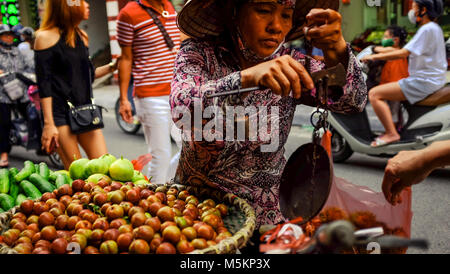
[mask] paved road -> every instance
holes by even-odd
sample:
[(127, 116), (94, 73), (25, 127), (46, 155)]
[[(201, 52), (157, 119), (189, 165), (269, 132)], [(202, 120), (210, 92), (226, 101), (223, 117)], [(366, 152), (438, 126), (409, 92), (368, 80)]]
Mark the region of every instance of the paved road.
[[(412, 209), (414, 213), (412, 224), (412, 237), (421, 237), (429, 239), (431, 245), (428, 251), (424, 251), (410, 248), (409, 253), (450, 253), (450, 225), (449, 220), (450, 202), (450, 169), (442, 169), (435, 172), (423, 183), (414, 187)], [(335, 175), (344, 178), (352, 183), (369, 187), (377, 191), (381, 191), (381, 184), (384, 168), (387, 160), (382, 158), (375, 158), (355, 153), (345, 164), (335, 164)], [(106, 126), (104, 132), (110, 153), (119, 156), (123, 156), (129, 159), (133, 159), (140, 155), (145, 153), (147, 149), (141, 131), (136, 135), (127, 135), (119, 129), (115, 121), (113, 111), (105, 114), (105, 122)], [(286, 147), (286, 157), (290, 156), (299, 146), (310, 141), (311, 131), (307, 127), (293, 126)], [(14, 147), (12, 152), (10, 161), (12, 165), (21, 168), (25, 159), (36, 161), (46, 160), (46, 158), (38, 157), (32, 152), (27, 152), (23, 149)], [(116, 93), (112, 93), (106, 89), (97, 89), (96, 94), (97, 102), (108, 107), (112, 108), (117, 97)], [(308, 120), (303, 109), (296, 117), (296, 124), (306, 124)], [(177, 147), (173, 144), (173, 154), (175, 154)]]

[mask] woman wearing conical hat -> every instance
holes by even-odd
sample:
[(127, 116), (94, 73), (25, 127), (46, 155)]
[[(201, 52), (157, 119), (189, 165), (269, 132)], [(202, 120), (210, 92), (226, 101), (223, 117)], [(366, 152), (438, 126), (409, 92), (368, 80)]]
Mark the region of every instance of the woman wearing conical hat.
[[(279, 184), (285, 164), (284, 149), (291, 127), (296, 106), (300, 104), (317, 105), (316, 92), (311, 73), (341, 64), (346, 68), (346, 83), (344, 87), (329, 89), (327, 106), (331, 111), (349, 113), (362, 111), (367, 101), (367, 91), (358, 62), (341, 33), (341, 16), (337, 11), (340, 0), (190, 0), (178, 15), (178, 25), (181, 31), (192, 38), (184, 41), (177, 56), (170, 98), (173, 119), (180, 128), (184, 126), (182, 151), (175, 179), (175, 183), (214, 187), (248, 200), (255, 209), (257, 216), (257, 227), (263, 224), (275, 224), (285, 221), (279, 209)], [(256, 109), (258, 113), (250, 112), (243, 121), (248, 132), (244, 139), (236, 138), (238, 128), (232, 131), (226, 123), (233, 115), (223, 117), (208, 113), (215, 106), (225, 114), (227, 109), (240, 106), (249, 110)], [(284, 43), (304, 35), (316, 47), (324, 52), (325, 61), (321, 62), (285, 46)], [(210, 98), (210, 95), (259, 85), (259, 90), (249, 93)], [(212, 130), (211, 122), (216, 126)], [(192, 125), (185, 125), (192, 121)]]

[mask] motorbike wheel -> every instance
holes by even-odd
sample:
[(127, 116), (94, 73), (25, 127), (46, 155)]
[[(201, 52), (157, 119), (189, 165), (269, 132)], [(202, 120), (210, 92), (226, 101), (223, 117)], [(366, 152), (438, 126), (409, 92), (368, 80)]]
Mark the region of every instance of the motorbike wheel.
[(348, 143), (337, 131), (332, 128), (330, 128), (333, 135), (332, 134), (331, 143), (332, 147), (333, 161), (337, 163), (340, 163), (345, 161), (352, 156), (353, 152)]
[(56, 152), (48, 156), (51, 162), (56, 168), (61, 170), (64, 169), (64, 165), (58, 153)]
[(119, 100), (117, 100), (115, 107), (115, 112), (116, 120), (119, 126), (125, 133), (130, 134), (135, 134), (138, 132), (141, 127), (141, 125), (135, 116), (134, 117), (134, 122), (132, 123), (128, 123), (123, 120), (119, 112), (119, 108), (120, 108), (119, 104)]

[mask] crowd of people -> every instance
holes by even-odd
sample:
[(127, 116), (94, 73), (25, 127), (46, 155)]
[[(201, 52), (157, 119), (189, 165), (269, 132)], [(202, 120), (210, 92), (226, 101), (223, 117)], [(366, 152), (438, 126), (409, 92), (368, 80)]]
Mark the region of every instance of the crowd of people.
[[(127, 93), (131, 78), (137, 115), (144, 129), (145, 140), (152, 158), (147, 175), (152, 177), (152, 182), (162, 184), (171, 179), (170, 166), (177, 166), (173, 180), (177, 183), (215, 187), (247, 199), (256, 210), (258, 225), (285, 222), (278, 205), (279, 186), (282, 172), (285, 165), (284, 146), (292, 125), (292, 117), (298, 104), (315, 106), (319, 104), (314, 95), (316, 91), (310, 73), (342, 63), (346, 69), (346, 83), (342, 90), (332, 90), (326, 106), (332, 111), (351, 114), (363, 110), (368, 99), (386, 130), (385, 134), (377, 138), (372, 145), (379, 146), (398, 141), (400, 137), (392, 120), (392, 113), (386, 101), (398, 102), (408, 100), (412, 105), (432, 94), (444, 86), (447, 67), (442, 30), (436, 22), (443, 10), (442, 0), (415, 0), (410, 15), (411, 22), (420, 27), (413, 39), (406, 44), (406, 31), (397, 25), (386, 29), (382, 45), (374, 48), (374, 54), (366, 57), (363, 61), (386, 60), (379, 85), (367, 90), (362, 71), (349, 43), (345, 41), (341, 29), (342, 17), (336, 9), (338, 1), (320, 1), (324, 5), (306, 9), (301, 0), (191, 0), (177, 13), (170, 0), (148, 0), (130, 1), (119, 13), (116, 34), (123, 53), (117, 61), (94, 69), (89, 57), (89, 37), (78, 25), (89, 18), (89, 3), (81, 0), (82, 5), (68, 5), (66, 1), (47, 0), (44, 19), (36, 35), (31, 28), (23, 28), (18, 38), (22, 43), (17, 47), (14, 43), (15, 33), (6, 25), (0, 25), (0, 73), (22, 71), (36, 72), (44, 123), (42, 137), (42, 149), (47, 153), (58, 152), (67, 170), (74, 158), (81, 158), (79, 144), (90, 158), (96, 158), (108, 152), (101, 128), (75, 132), (71, 125), (69, 113), (74, 107), (91, 104), (93, 99), (92, 86), (93, 80), (118, 70), (120, 94), (120, 113), (125, 121), (132, 122), (132, 109)], [(198, 100), (203, 109), (213, 105), (222, 107), (259, 105), (280, 107), (279, 148), (273, 152), (262, 152), (258, 150), (266, 141), (198, 141), (193, 138), (183, 138), (178, 144), (180, 152), (171, 160), (171, 129), (180, 117), (172, 116), (170, 111), (180, 106), (194, 113), (194, 104)], [(393, 204), (400, 202), (398, 197), (402, 189), (423, 181), (434, 169), (450, 164), (450, 140), (433, 144), (421, 151), (402, 152), (388, 162), (382, 187), (387, 200)], [(0, 167), (8, 166), (10, 118), (11, 101), (4, 84), (0, 84)], [(284, 43), (298, 36), (300, 32), (322, 56), (313, 58), (298, 50), (285, 47)], [(208, 95), (259, 85), (260, 90), (247, 94), (209, 99)], [(24, 96), (17, 102), (23, 106), (29, 103), (28, 96)], [(15, 79), (11, 76), (0, 83), (8, 83)], [(17, 85), (25, 93), (25, 85)]]

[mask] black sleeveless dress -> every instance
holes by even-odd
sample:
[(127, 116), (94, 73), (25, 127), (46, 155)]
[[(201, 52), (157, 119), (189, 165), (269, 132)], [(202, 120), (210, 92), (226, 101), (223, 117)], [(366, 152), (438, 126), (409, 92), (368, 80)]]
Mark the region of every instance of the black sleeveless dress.
[(68, 118), (69, 106), (67, 102), (69, 101), (76, 106), (87, 104), (91, 102), (90, 90), (95, 74), (93, 66), (89, 58), (89, 53), (88, 49), (84, 44), (82, 39), (77, 33), (75, 48), (70, 47), (65, 40), (65, 36), (63, 33), (58, 42), (53, 46), (47, 49), (35, 51), (35, 55), (36, 73), (40, 97), (43, 98), (52, 97), (53, 113), (54, 121), (56, 126), (69, 125)]

